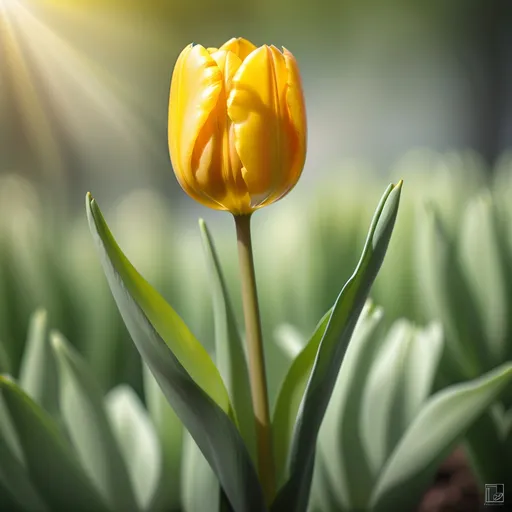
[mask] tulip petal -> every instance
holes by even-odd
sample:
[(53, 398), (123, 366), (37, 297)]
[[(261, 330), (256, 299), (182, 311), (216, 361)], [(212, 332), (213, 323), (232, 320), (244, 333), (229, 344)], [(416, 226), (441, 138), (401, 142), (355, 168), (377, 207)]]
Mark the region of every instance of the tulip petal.
[(288, 138), (288, 145), (291, 157), (288, 168), (284, 169), (281, 181), (275, 188), (275, 192), (264, 201), (260, 206), (264, 206), (272, 203), (278, 200), (288, 193), (296, 184), (300, 177), (304, 166), (306, 155), (307, 127), (305, 103), (298, 65), (294, 56), (285, 48), (283, 48), (283, 54), (287, 72), (285, 101), (287, 117), (286, 130)]
[(258, 48), (254, 44), (247, 40), (243, 38), (232, 38), (221, 46), (220, 50), (230, 51), (237, 55), (242, 61), (246, 59), (248, 55)]
[(277, 49), (263, 46), (250, 54), (242, 64), (233, 80), (231, 92), (228, 99), (228, 114), (234, 125), (236, 149), (243, 165), (242, 174), (250, 193), (253, 206), (257, 205), (267, 198), (273, 189), (273, 185), (287, 167), (290, 159), (286, 137), (284, 126), (287, 116), (283, 101), (285, 97), (287, 74), (284, 58)]
[(242, 165), (234, 144), (234, 137), (232, 124), (228, 117), (226, 104), (227, 98), (232, 87), (232, 81), (242, 62), (238, 55), (228, 50), (220, 49), (212, 55), (223, 75), (223, 90), (220, 95), (217, 105), (216, 116), (217, 120), (216, 127), (220, 153), (219, 157), (222, 161), (222, 168), (223, 180), (227, 188), (225, 196), (219, 201), (230, 211), (238, 213), (248, 213), (250, 209), (250, 199), (246, 185), (242, 177), (241, 171)]
[(282, 48), (288, 74), (287, 85), (286, 103), (287, 105), (289, 118), (294, 129), (297, 139), (297, 145), (294, 149), (294, 164), (292, 170), (292, 179), (296, 182), (299, 178), (305, 162), (307, 137), (307, 126), (305, 102), (299, 68), (295, 58), (286, 48)]
[[(196, 158), (194, 169), (192, 163), (193, 153), (200, 133), (217, 103), (222, 86), (223, 77), (215, 61), (204, 47), (198, 45), (194, 46), (190, 45), (182, 53), (179, 57), (174, 70), (171, 85), (169, 117), (169, 142), (172, 164), (179, 182), (186, 192), (201, 203), (216, 209), (223, 209), (212, 197), (210, 191), (223, 182), (211, 173), (200, 173), (202, 161), (201, 157)], [(207, 141), (203, 141), (202, 153), (207, 154), (211, 148)]]

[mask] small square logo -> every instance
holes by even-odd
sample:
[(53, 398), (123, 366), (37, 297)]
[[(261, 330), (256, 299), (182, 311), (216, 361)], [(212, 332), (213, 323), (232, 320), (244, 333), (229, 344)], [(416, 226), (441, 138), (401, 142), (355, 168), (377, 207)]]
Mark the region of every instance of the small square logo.
[(497, 505), (505, 503), (504, 492), (504, 484), (485, 484), (485, 505)]

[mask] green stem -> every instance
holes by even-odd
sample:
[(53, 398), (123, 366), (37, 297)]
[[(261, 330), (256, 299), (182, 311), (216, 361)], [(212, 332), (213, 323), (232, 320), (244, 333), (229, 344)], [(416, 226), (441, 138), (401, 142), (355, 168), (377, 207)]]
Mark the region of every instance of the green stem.
[(276, 491), (275, 474), (272, 445), (271, 427), (267, 386), (261, 325), (254, 266), (251, 237), (250, 221), (251, 214), (234, 216), (236, 226), (240, 271), (241, 277), (243, 306), (245, 321), (249, 371), (252, 400), (256, 424), (256, 434), (259, 476), (267, 502), (271, 503)]

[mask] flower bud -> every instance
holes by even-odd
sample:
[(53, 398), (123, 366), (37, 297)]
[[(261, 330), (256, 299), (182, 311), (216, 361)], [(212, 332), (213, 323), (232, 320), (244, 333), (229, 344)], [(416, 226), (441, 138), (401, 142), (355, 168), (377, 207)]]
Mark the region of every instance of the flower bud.
[(248, 214), (283, 197), (296, 185), (304, 166), (306, 150), (306, 119), (304, 99), (298, 67), (294, 56), (284, 48), (282, 53), (276, 47), (265, 45), (257, 48), (246, 39), (232, 39), (219, 48), (205, 48), (200, 45), (189, 45), (182, 51), (175, 65), (171, 83), (169, 117), (169, 145), (172, 164), (179, 183), (190, 196), (208, 207), (229, 211), (235, 215)]

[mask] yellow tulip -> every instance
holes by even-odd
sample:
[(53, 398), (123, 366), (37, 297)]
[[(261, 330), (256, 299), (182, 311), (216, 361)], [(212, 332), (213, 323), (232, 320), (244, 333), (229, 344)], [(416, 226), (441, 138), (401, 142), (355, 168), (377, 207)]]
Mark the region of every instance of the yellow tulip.
[(303, 169), (306, 151), (306, 120), (304, 99), (298, 66), (292, 54), (284, 48), (282, 53), (276, 47), (264, 45), (258, 48), (243, 38), (233, 38), (219, 48), (205, 48), (200, 45), (189, 45), (181, 52), (174, 69), (171, 83), (169, 117), (169, 145), (172, 165), (180, 185), (192, 198), (211, 208), (229, 211), (236, 215), (248, 214), (283, 197), (295, 186)]

